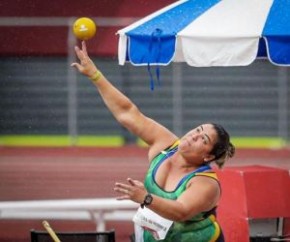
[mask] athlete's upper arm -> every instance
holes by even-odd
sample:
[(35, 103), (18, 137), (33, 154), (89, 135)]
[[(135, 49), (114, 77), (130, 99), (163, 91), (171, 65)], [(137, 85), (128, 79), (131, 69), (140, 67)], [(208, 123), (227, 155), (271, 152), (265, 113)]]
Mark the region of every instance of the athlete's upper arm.
[(218, 182), (212, 178), (200, 176), (193, 177), (188, 187), (177, 200), (182, 206), (183, 210), (182, 211), (184, 215), (183, 221), (189, 219), (198, 214), (202, 212), (208, 211), (217, 205), (220, 195), (220, 188)]
[(149, 161), (158, 153), (163, 149), (167, 147), (173, 143), (178, 137), (174, 134), (164, 126), (152, 119), (146, 116), (139, 110), (137, 106), (133, 105), (130, 111), (122, 114), (118, 116), (118, 121), (131, 132), (135, 135), (142, 139), (145, 143), (149, 145)]
[(149, 145), (149, 160), (152, 160), (159, 152), (172, 144), (176, 141), (178, 137), (168, 129), (164, 126), (157, 122), (147, 117), (145, 118), (143, 127), (144, 127), (138, 136), (145, 142)]

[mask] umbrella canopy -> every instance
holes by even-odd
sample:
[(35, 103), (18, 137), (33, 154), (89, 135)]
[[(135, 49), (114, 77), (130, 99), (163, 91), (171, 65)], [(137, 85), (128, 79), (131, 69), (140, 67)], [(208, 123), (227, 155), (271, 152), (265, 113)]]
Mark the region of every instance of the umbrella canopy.
[(134, 65), (167, 65), (173, 62), (185, 62), (192, 66), (202, 67), (209, 66), (243, 66), (251, 64), (258, 57), (266, 57), (273, 63), (279, 65), (290, 65), (290, 0), (180, 0), (136, 22), (125, 28), (118, 31), (119, 37), (119, 48), (118, 52), (119, 60), (119, 64), (124, 65), (126, 61), (130, 62)]

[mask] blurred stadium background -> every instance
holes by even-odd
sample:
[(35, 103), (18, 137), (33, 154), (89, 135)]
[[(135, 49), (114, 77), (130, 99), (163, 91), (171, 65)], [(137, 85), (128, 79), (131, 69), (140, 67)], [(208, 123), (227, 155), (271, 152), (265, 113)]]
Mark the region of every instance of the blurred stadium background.
[[(115, 181), (124, 179), (129, 176), (142, 180), (147, 165), (146, 158), (146, 149), (141, 142), (121, 127), (104, 106), (91, 83), (69, 66), (75, 59), (72, 46), (79, 43), (72, 34), (71, 25), (76, 18), (84, 16), (93, 18), (98, 26), (97, 35), (87, 43), (91, 56), (106, 76), (135, 102), (146, 114), (159, 121), (180, 135), (198, 124), (205, 122), (220, 122), (230, 133), (237, 148), (237, 155), (229, 166), (265, 165), (290, 170), (290, 152), (289, 148), (290, 130), (290, 97), (289, 68), (274, 66), (266, 60), (258, 60), (248, 67), (206, 68), (195, 68), (182, 64), (176, 64), (161, 68), (161, 82), (154, 91), (150, 91), (150, 79), (146, 67), (118, 66), (117, 59), (118, 37), (115, 33), (119, 29), (144, 16), (174, 1), (168, 0), (145, 1), (141, 0), (57, 1), (14, 1), (2, 0), (0, 4), (0, 195), (0, 201), (10, 201), (115, 197), (112, 189)], [(0, 224), (0, 241), (29, 241), (29, 228), (41, 229), (41, 222), (36, 220), (1, 219)], [(95, 230), (96, 226), (93, 222), (56, 220), (51, 223), (59, 230)], [(128, 222), (109, 222), (106, 227), (117, 229), (117, 241), (126, 241), (133, 228), (132, 223)]]

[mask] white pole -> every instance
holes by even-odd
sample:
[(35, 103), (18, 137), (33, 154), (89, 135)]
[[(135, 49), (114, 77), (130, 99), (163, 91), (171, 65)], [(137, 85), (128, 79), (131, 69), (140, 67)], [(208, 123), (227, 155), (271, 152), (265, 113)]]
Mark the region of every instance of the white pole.
[(72, 28), (75, 19), (71, 18), (69, 19), (68, 20), (68, 33), (67, 46), (68, 50), (67, 51), (68, 55), (67, 60), (67, 67), (68, 65), (67, 76), (68, 98), (68, 134), (70, 138), (70, 145), (74, 146), (77, 145), (78, 131), (78, 120), (77, 116), (78, 112), (77, 97), (77, 74), (76, 70), (70, 67), (71, 63), (75, 62), (75, 58), (74, 47), (76, 44), (76, 38), (73, 33)]

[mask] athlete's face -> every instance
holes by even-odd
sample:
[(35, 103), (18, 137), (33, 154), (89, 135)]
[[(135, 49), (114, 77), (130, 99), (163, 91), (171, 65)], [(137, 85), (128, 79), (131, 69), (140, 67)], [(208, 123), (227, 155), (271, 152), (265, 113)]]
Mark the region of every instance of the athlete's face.
[(203, 162), (209, 161), (210, 160), (214, 158), (214, 156), (209, 154), (213, 148), (213, 147), (217, 140), (217, 134), (214, 128), (211, 124), (203, 124), (193, 129), (186, 134), (181, 138), (179, 146), (179, 150), (184, 156), (193, 158), (198, 159)]

